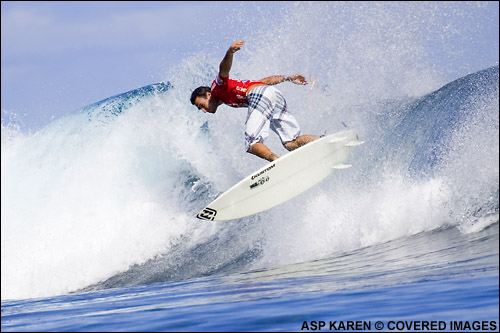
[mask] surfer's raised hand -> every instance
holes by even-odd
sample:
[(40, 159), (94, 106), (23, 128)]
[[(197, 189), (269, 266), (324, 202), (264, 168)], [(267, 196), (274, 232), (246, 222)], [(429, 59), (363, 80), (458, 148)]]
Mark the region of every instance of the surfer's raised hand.
[(228, 52), (233, 53), (234, 53), (242, 48), (241, 47), (245, 44), (244, 40), (241, 40), (234, 43), (229, 47)]
[(229, 73), (232, 66), (233, 54), (237, 51), (244, 45), (244, 41), (240, 40), (232, 44), (227, 51), (225, 56), (221, 62), (219, 68), (219, 73), (220, 77), (229, 77)]
[(232, 64), (233, 66), (233, 54), (241, 48), (245, 42), (244, 40), (240, 40), (236, 42), (235, 42), (231, 45), (227, 51), (225, 56), (222, 60), (219, 66), (219, 73), (220, 77), (229, 77), (229, 72), (231, 69)]
[(307, 85), (308, 83), (306, 79), (303, 75), (299, 74), (295, 74), (297, 75), (292, 75), (288, 77), (287, 78), (286, 80), (294, 83), (300, 85)]

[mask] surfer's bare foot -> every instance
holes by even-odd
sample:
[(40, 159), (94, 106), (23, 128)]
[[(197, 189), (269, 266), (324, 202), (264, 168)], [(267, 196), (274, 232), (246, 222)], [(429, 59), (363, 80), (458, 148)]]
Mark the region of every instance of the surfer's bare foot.
[(320, 136), (312, 135), (302, 135), (291, 141), (287, 141), (284, 145), (287, 150), (292, 151), (310, 142), (317, 140)]
[(279, 158), (279, 156), (273, 153), (272, 153), (268, 160), (271, 162)]

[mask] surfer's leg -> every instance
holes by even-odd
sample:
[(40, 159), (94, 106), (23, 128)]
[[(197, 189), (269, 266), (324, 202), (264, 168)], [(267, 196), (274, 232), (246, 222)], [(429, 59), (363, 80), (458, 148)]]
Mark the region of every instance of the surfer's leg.
[(273, 112), (271, 124), (271, 128), (277, 133), (281, 140), (284, 147), (289, 151), (295, 150), (295, 149), (319, 138), (317, 135), (300, 135), (300, 128), (298, 123), (294, 116), (288, 111), (286, 100), (280, 91), (276, 90), (277, 101)]
[(308, 143), (318, 139), (320, 137), (316, 135), (312, 135), (304, 134), (306, 135), (301, 135), (299, 136), (295, 139), (284, 143), (285, 148), (290, 151), (294, 150)]
[(257, 142), (250, 146), (248, 152), (260, 157), (269, 161), (273, 161), (279, 158), (279, 156), (275, 154), (265, 145), (263, 143)]
[(248, 96), (249, 104), (246, 122), (245, 125), (245, 131), (246, 151), (269, 161), (276, 160), (279, 156), (271, 152), (267, 146), (263, 144), (264, 140), (269, 136), (270, 120), (273, 109), (273, 105), (272, 96), (266, 96), (270, 93), (268, 91), (266, 95), (267, 86), (254, 88)]

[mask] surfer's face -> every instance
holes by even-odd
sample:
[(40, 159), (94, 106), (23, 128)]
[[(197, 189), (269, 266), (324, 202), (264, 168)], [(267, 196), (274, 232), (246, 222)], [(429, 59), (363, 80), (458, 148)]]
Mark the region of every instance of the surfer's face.
[(204, 112), (205, 113), (209, 112), (209, 113), (213, 113), (214, 112), (210, 112), (210, 108), (209, 109), (211, 94), (210, 92), (207, 92), (205, 96), (196, 97), (194, 105), (200, 110)]

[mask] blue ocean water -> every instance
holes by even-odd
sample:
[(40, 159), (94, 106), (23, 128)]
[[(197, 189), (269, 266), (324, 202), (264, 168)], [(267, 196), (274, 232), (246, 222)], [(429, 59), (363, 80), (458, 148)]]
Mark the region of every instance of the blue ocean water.
[[(414, 11), (386, 11), (388, 5), (302, 3), (289, 8), (285, 20), (271, 22), (279, 35), (262, 38), (268, 30), (254, 31), (246, 40), (247, 53), (239, 52), (231, 73), (236, 77), (262, 77), (262, 59), (266, 59), (266, 74), (298, 70), (316, 75), (314, 86), (279, 85), (305, 133), (332, 133), (348, 127), (356, 130), (365, 144), (356, 148), (349, 158), (350, 169), (339, 170), (308, 192), (276, 208), (248, 218), (221, 223), (197, 220), (194, 216), (203, 206), (265, 163), (244, 152), (243, 127), (246, 111), (222, 107), (215, 115), (202, 115), (188, 102), (192, 88), (211, 81), (216, 73), (220, 55), (197, 54), (185, 59), (161, 82), (118, 95), (72, 112), (34, 133), (25, 133), (14, 124), (2, 124), (1, 331), (290, 331), (321, 330), (418, 331), (436, 330), (457, 331), (498, 331), (499, 293), (499, 92), (498, 65), (448, 82), (442, 80), (422, 51), (423, 31), (440, 31), (432, 20), (434, 9), (417, 3)], [(278, 139), (271, 135), (266, 143), (279, 154), (284, 153)], [(332, 20), (355, 20), (358, 24), (332, 25)], [(414, 17), (429, 19), (432, 24), (420, 27)], [(326, 46), (336, 52), (312, 52)], [(296, 49), (297, 42), (312, 47)], [(274, 48), (269, 38), (283, 47)], [(409, 22), (402, 27), (394, 22)]]
[(350, 321), (363, 323), (364, 330), (377, 331), (375, 324), (382, 321), (386, 331), (402, 323), (443, 322), (448, 331), (455, 331), (453, 322), (481, 326), (483, 331), (498, 331), (498, 221), (483, 230), (465, 235), (453, 227), (426, 232), (382, 244), (335, 255), (324, 259), (266, 269), (227, 274), (218, 274), (179, 281), (109, 289), (44, 298), (6, 301), (2, 301), (2, 331), (295, 331), (304, 330), (315, 322), (326, 322), (324, 330), (330, 330), (330, 322), (337, 322), (336, 327)]

